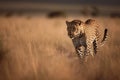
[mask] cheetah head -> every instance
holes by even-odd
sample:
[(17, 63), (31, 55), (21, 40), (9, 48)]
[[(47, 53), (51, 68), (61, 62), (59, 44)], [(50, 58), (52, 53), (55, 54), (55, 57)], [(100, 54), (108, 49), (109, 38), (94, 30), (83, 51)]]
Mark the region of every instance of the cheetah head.
[(82, 21), (78, 20), (74, 20), (70, 22), (66, 21), (67, 28), (68, 36), (72, 39), (73, 39), (78, 36), (81, 36), (84, 32), (84, 23)]

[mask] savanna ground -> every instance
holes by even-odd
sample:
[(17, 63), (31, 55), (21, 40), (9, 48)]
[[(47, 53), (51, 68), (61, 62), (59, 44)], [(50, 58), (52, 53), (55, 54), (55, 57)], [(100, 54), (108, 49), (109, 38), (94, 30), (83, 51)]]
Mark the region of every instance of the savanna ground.
[(80, 64), (77, 56), (75, 53), (73, 45), (67, 34), (65, 21), (67, 20), (69, 21), (75, 19), (79, 19), (84, 21), (91, 17), (84, 17), (80, 16), (64, 18), (60, 18), (52, 19), (46, 17), (36, 16), (38, 17), (32, 16), (33, 17), (29, 18), (26, 16), (15, 16), (9, 17), (1, 16), (0, 19), (0, 80), (120, 80), (120, 49), (120, 40), (119, 36), (120, 32), (120, 20), (119, 18), (99, 17), (93, 18), (103, 27), (104, 27), (108, 28), (109, 36), (107, 41), (105, 45), (103, 46), (95, 57), (94, 59), (89, 59), (89, 61), (88, 62), (84, 64)]

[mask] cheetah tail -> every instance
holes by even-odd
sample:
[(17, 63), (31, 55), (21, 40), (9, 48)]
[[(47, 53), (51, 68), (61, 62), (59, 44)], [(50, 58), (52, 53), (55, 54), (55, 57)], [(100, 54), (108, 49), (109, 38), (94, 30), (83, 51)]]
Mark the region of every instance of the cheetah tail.
[(106, 41), (107, 37), (108, 29), (105, 28), (104, 33), (104, 35), (102, 41), (101, 42), (103, 46), (105, 41)]

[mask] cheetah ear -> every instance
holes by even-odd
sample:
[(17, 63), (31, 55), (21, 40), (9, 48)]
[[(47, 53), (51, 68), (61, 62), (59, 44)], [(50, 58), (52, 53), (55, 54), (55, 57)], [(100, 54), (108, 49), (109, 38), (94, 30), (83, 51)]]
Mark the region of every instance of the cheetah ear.
[(67, 20), (66, 22), (67, 26), (69, 23)]
[(79, 22), (78, 24), (80, 27), (81, 23), (81, 22)]
[(90, 24), (96, 21), (92, 19), (89, 19), (85, 21), (85, 24)]

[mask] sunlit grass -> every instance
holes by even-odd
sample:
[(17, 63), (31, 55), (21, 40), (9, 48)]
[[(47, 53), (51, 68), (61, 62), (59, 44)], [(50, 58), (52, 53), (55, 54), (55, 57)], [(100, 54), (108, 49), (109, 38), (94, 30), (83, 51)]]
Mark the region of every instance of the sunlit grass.
[[(0, 55), (3, 55), (0, 62), (0, 80), (89, 80), (119, 80), (120, 68), (119, 69), (120, 59), (119, 61), (120, 56), (119, 51), (120, 53), (120, 44), (119, 39), (120, 41), (119, 35), (120, 31), (119, 27), (120, 23), (120, 19), (102, 18), (93, 18), (95, 19), (99, 22), (101, 26), (108, 28), (109, 35), (108, 40), (105, 45), (100, 50), (94, 59), (90, 59), (87, 63), (83, 64), (80, 64), (77, 56), (74, 52), (74, 48), (72, 44), (72, 42), (67, 35), (65, 20), (72, 20), (77, 18), (73, 17), (64, 19), (48, 19), (44, 17), (40, 17), (36, 18), (37, 17), (32, 17), (31, 19), (27, 19), (27, 17), (9, 17), (11, 18), (0, 17), (0, 34), (2, 37), (0, 36), (0, 48), (4, 50), (4, 52), (1, 52)], [(79, 17), (76, 19), (80, 19), (84, 21), (88, 18), (86, 17)]]

